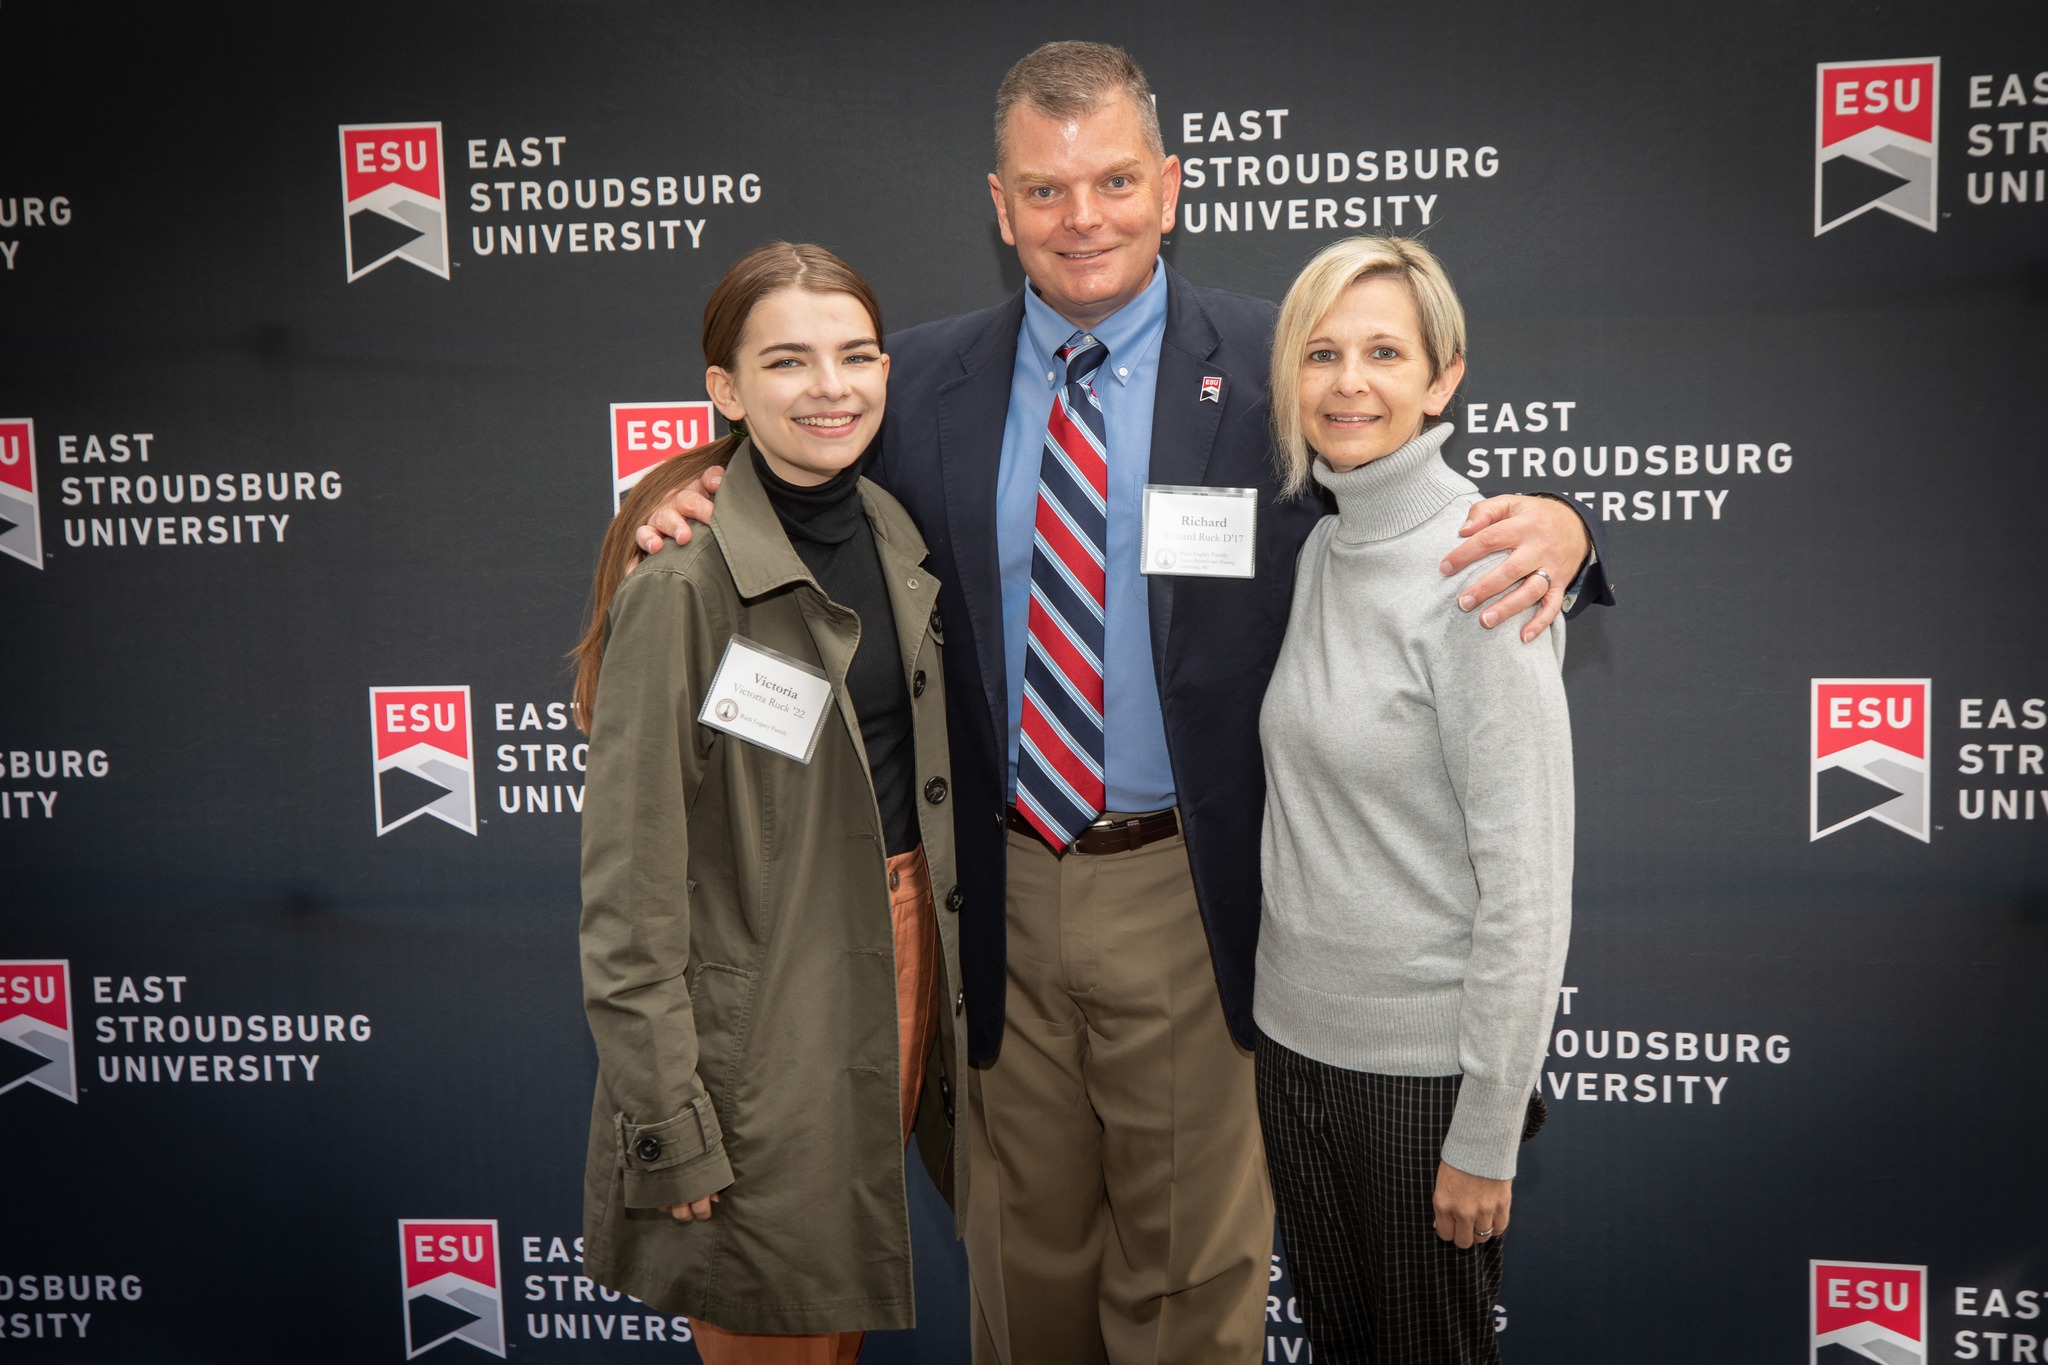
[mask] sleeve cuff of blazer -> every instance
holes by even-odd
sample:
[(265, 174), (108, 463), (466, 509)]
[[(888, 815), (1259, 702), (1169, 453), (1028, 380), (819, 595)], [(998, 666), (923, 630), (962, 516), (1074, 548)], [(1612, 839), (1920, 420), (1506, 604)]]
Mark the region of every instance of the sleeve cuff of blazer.
[[(1578, 515), (1588, 534), (1589, 547), (1586, 559), (1575, 576), (1566, 586), (1561, 615), (1569, 621), (1590, 605), (1615, 606), (1614, 584), (1608, 569), (1608, 553), (1601, 518), (1592, 507), (1564, 493), (1538, 490), (1528, 495), (1561, 502)], [(1482, 497), (1494, 496), (1495, 492), (1480, 489)]]
[(1608, 573), (1607, 552), (1601, 519), (1591, 507), (1563, 493), (1539, 491), (1532, 495), (1562, 502), (1578, 514), (1586, 528), (1589, 539), (1588, 555), (1579, 572), (1567, 586), (1563, 601), (1563, 616), (1569, 620), (1590, 605), (1615, 606), (1613, 585)]
[(664, 1208), (701, 1199), (730, 1185), (733, 1179), (716, 1114), (708, 1097), (699, 1095), (681, 1113), (656, 1123), (634, 1124), (622, 1114), (614, 1118), (619, 1140), (618, 1156), (624, 1175), (624, 1204), (631, 1208)]

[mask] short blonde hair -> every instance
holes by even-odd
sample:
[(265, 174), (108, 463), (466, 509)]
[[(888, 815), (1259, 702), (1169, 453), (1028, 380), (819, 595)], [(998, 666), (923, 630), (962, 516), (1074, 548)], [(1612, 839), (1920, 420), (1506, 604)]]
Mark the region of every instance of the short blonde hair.
[(1281, 306), (1274, 338), (1270, 369), (1271, 410), (1284, 497), (1299, 494), (1308, 486), (1313, 458), (1301, 428), (1298, 395), (1306, 344), (1321, 322), (1353, 283), (1387, 276), (1404, 280), (1415, 302), (1432, 379), (1466, 355), (1466, 330), (1463, 309), (1439, 260), (1418, 242), (1407, 238), (1362, 236), (1335, 241), (1317, 254), (1293, 282)]

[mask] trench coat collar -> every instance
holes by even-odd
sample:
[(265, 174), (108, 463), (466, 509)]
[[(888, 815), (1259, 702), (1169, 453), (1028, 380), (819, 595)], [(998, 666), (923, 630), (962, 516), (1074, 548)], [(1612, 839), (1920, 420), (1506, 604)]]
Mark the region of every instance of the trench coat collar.
[(714, 499), (713, 515), (709, 527), (719, 545), (740, 596), (747, 599), (758, 598), (797, 581), (817, 585), (791, 543), (755, 470), (751, 440), (744, 440), (735, 449), (726, 466), (726, 475)]
[(936, 604), (939, 583), (924, 567), (929, 551), (915, 525), (901, 505), (865, 478), (858, 484), (864, 510), (874, 534), (875, 545), (891, 605), (897, 636), (898, 652), (907, 685), (914, 679), (917, 659), (926, 631), (938, 631)]
[[(872, 783), (860, 722), (846, 681), (861, 635), (861, 622), (851, 610), (834, 602), (796, 552), (756, 471), (749, 440), (736, 449), (717, 497), (710, 525), (742, 601), (755, 601), (788, 586), (802, 585), (811, 591), (798, 597), (799, 608), (866, 777)], [(937, 581), (920, 568), (929, 551), (907, 512), (864, 477), (857, 485), (891, 603), (899, 662), (909, 687), (929, 619), (936, 629)]]
[[(740, 596), (757, 599), (793, 583), (803, 583), (822, 590), (792, 544), (755, 469), (750, 439), (735, 448), (729, 461), (726, 476), (715, 497), (710, 529), (719, 545)], [(864, 513), (876, 538), (879, 553), (910, 568), (924, 562), (929, 550), (908, 514), (864, 477), (858, 485)]]
[(900, 503), (886, 494), (875, 484), (863, 477), (858, 484), (865, 513), (877, 540), (878, 551), (886, 562), (893, 560), (908, 568), (924, 564), (929, 552), (920, 532)]

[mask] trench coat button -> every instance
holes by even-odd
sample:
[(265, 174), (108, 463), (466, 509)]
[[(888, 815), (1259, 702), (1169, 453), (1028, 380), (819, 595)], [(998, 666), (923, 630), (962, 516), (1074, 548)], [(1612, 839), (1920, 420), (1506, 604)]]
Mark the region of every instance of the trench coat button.
[(945, 803), (948, 793), (948, 785), (946, 779), (939, 777), (934, 777), (927, 782), (924, 788), (924, 796), (929, 803), (936, 805)]
[(659, 1139), (649, 1136), (640, 1139), (635, 1146), (634, 1153), (641, 1161), (651, 1163), (660, 1157), (663, 1145)]
[(913, 576), (907, 579), (907, 587), (912, 590), (919, 588), (920, 581), (917, 577)]
[(961, 908), (964, 902), (964, 896), (961, 889), (958, 885), (954, 885), (948, 891), (945, 898), (945, 905), (948, 910), (957, 913)]
[(926, 689), (927, 683), (927, 676), (925, 670), (917, 670), (914, 675), (913, 682), (913, 697), (921, 697)]
[(900, 881), (900, 871), (896, 869), (890, 869), (888, 877), (888, 883), (889, 887), (892, 892), (898, 889)]
[(935, 607), (930, 616), (930, 626), (932, 633), (943, 641), (944, 630), (941, 615)]
[(964, 1012), (964, 989), (956, 995), (955, 1008), (956, 1017)]

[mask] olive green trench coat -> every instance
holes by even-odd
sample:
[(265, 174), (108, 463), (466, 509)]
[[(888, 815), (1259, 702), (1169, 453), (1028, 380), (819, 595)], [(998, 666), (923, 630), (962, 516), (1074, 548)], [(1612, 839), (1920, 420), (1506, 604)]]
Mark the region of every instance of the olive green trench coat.
[[(859, 490), (888, 582), (906, 687), (912, 692), (921, 835), (938, 908), (942, 1001), (930, 1057), (899, 1058), (893, 926), (880, 817), (845, 679), (861, 630), (856, 613), (829, 600), (790, 544), (744, 449), (734, 456), (707, 533), (665, 548), (629, 576), (613, 599), (592, 723), (583, 828), (581, 940), (586, 1011), (600, 1058), (585, 1179), (585, 1263), (599, 1283), (734, 1331), (788, 1333), (907, 1328), (915, 1321), (898, 1068), (914, 1064), (927, 1072), (915, 1130), (927, 1169), (957, 1210), (964, 1194), (966, 1158), (952, 1131), (965, 1045), (937, 593), (919, 532), (895, 500), (863, 480)], [(835, 704), (808, 765), (700, 724), (696, 717), (726, 647), (736, 636), (816, 666), (831, 679)], [(680, 1224), (660, 1208), (723, 1192), (712, 1219)]]

